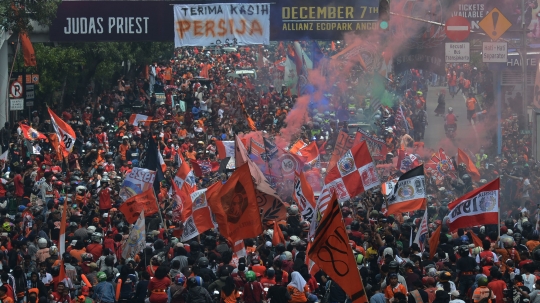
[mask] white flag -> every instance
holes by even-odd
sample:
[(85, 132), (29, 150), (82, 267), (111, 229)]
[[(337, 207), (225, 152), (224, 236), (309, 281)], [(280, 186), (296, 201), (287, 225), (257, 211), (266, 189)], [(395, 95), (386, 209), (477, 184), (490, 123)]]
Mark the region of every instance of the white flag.
[(130, 232), (129, 236), (127, 240), (124, 244), (122, 248), (122, 257), (125, 259), (134, 258), (134, 256), (145, 248), (146, 242), (145, 223), (144, 210), (140, 212), (140, 216), (134, 225)]

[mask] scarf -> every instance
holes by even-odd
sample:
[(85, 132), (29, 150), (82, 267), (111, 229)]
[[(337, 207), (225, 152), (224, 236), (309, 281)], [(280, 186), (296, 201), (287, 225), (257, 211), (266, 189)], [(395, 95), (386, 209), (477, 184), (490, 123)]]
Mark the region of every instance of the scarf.
[(293, 271), (291, 277), (291, 281), (288, 286), (292, 286), (299, 290), (301, 293), (302, 291), (303, 293), (306, 282), (299, 272)]

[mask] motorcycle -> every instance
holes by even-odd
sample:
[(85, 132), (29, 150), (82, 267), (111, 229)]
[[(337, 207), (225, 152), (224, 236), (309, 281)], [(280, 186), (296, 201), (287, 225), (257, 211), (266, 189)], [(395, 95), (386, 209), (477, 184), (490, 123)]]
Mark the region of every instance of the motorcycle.
[(456, 135), (455, 133), (456, 131), (456, 127), (452, 126), (448, 126), (446, 129), (446, 133), (445, 131), (447, 138), (449, 138), (450, 140), (454, 140)]

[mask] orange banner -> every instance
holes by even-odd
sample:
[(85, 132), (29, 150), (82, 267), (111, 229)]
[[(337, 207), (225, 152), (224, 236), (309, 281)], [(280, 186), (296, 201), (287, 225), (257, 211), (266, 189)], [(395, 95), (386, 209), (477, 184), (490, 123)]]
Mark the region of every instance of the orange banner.
[(27, 34), (23, 33), (19, 35), (22, 47), (24, 60), (24, 65), (27, 66), (36, 66), (37, 64), (36, 58), (33, 46)]
[(330, 160), (328, 164), (327, 171), (329, 171), (334, 167), (337, 162), (348, 150), (352, 148), (354, 141), (348, 134), (342, 131), (339, 132), (337, 140), (335, 144), (334, 151)]
[(473, 180), (477, 182), (480, 180), (480, 174), (474, 163), (469, 157), (466, 152), (458, 148), (458, 154), (457, 163), (459, 167), (459, 164), (463, 163), (466, 165), (466, 169), (467, 171), (470, 175)]
[(274, 221), (273, 228), (273, 235), (272, 242), (273, 246), (276, 246), (281, 243), (286, 244), (286, 242), (283, 234), (281, 230), (281, 229), (277, 223), (277, 221)]
[(239, 240), (256, 237), (262, 233), (262, 225), (254, 185), (251, 176), (249, 165), (247, 163), (235, 169), (235, 171), (223, 186), (208, 197), (208, 202), (212, 211), (215, 215), (219, 228), (221, 234), (233, 243)]
[(343, 219), (337, 198), (334, 194), (317, 228), (314, 240), (308, 254), (310, 259), (316, 263), (321, 269), (331, 277), (334, 282), (341, 286), (344, 291), (351, 297), (353, 303), (367, 303), (368, 299), (349, 243), (349, 239), (343, 221)]

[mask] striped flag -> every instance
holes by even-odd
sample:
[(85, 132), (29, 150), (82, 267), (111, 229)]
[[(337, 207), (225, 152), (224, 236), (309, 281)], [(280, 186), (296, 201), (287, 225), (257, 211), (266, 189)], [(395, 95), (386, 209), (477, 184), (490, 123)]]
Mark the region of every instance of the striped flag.
[(252, 138), (250, 138), (251, 153), (256, 155), (260, 157), (265, 153), (265, 148), (263, 144)]
[(66, 239), (66, 233), (67, 213), (67, 207), (68, 207), (67, 203), (67, 199), (65, 199), (64, 202), (62, 213), (60, 230), (59, 241), (59, 256), (62, 256), (65, 251), (66, 247), (65, 245)]
[(428, 228), (427, 221), (428, 221), (427, 214), (428, 214), (427, 210), (426, 210), (423, 217), (416, 235), (413, 243), (415, 243), (419, 245), (421, 253), (424, 249), (424, 245), (426, 237), (428, 232)]
[(308, 240), (314, 238), (316, 229), (321, 218), (323, 213), (324, 213), (332, 199), (332, 193), (330, 189), (330, 188), (325, 185), (322, 190), (317, 201), (317, 203), (315, 209), (315, 213), (314, 220), (311, 222), (308, 236)]

